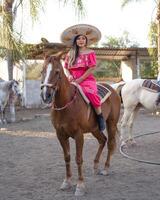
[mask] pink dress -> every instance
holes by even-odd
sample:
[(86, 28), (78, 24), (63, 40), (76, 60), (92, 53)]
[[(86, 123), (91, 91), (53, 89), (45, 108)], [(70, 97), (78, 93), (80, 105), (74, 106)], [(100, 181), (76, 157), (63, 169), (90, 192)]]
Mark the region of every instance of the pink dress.
[[(74, 65), (72, 66), (68, 66), (68, 62), (69, 58), (67, 54), (65, 61), (64, 66), (64, 67), (68, 69), (70, 73), (73, 77), (75, 80), (79, 78), (86, 72), (88, 68), (96, 66), (96, 56), (94, 51), (90, 51), (89, 53), (80, 53), (80, 54), (77, 59)], [(80, 83), (80, 85), (83, 91), (90, 101), (93, 106), (94, 107), (96, 108), (100, 106), (101, 105), (100, 100), (100, 98), (97, 92), (97, 89), (96, 80), (93, 75), (94, 74), (90, 74), (87, 78)]]

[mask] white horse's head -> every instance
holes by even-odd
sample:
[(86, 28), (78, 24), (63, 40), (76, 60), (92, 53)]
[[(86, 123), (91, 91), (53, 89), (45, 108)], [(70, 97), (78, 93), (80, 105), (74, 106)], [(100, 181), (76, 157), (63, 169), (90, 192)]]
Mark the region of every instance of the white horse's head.
[(10, 91), (9, 94), (9, 101), (10, 103), (14, 103), (17, 102), (17, 99), (21, 105), (22, 101), (22, 95), (20, 90), (20, 86), (18, 82), (19, 81), (14, 80), (11, 80), (9, 84)]
[(18, 81), (14, 80), (12, 80), (11, 82), (10, 80), (10, 84), (11, 92), (14, 94), (12, 95), (21, 96), (20, 87)]

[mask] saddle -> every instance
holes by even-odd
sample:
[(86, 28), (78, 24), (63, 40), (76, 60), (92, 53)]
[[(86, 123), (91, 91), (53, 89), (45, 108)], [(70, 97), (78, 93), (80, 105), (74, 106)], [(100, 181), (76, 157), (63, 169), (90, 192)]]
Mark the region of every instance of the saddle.
[(106, 87), (103, 85), (99, 83), (97, 83), (97, 85), (98, 93), (101, 99), (101, 103), (102, 103), (111, 95), (111, 91)]
[(144, 79), (144, 83), (143, 81), (142, 86), (143, 88), (152, 92), (159, 93), (160, 91), (160, 85), (158, 83), (151, 80), (146, 79), (145, 81)]
[[(97, 83), (97, 87), (99, 96), (100, 96), (101, 102), (102, 103), (111, 95), (111, 91), (103, 85), (99, 83)], [(86, 95), (84, 93), (80, 85), (79, 85), (74, 82), (70, 83), (74, 85), (78, 88), (78, 89), (84, 100), (87, 104), (90, 104), (90, 102)]]

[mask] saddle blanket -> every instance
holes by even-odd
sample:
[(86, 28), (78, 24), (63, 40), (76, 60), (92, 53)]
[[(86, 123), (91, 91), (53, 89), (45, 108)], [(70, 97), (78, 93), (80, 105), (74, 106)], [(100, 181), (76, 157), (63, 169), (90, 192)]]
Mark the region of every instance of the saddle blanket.
[[(99, 96), (100, 96), (101, 102), (102, 103), (111, 95), (111, 91), (103, 85), (99, 83), (97, 83), (97, 87)], [(90, 102), (86, 95), (84, 93), (80, 85), (77, 84), (73, 82), (71, 84), (75, 85), (78, 89), (83, 98), (88, 105)]]
[(152, 80), (145, 79), (147, 80), (144, 80), (143, 84), (142, 82), (142, 87), (145, 89), (149, 90), (149, 91), (157, 93), (158, 92), (160, 92), (160, 85), (157, 84), (157, 82), (153, 82)]

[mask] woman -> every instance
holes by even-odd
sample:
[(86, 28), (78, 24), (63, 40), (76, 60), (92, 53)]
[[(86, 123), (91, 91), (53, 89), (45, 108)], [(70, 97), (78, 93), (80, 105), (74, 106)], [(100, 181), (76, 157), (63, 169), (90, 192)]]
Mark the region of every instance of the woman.
[[(76, 25), (69, 28), (67, 33), (66, 29), (64, 35), (64, 31), (61, 38), (64, 43), (65, 41), (66, 34), (69, 39), (69, 34), (67, 35), (71, 28), (73, 36), (70, 36), (70, 40), (72, 43), (71, 49), (67, 55), (65, 59), (64, 67), (65, 67), (69, 81), (73, 81), (80, 85), (83, 91), (90, 101), (91, 104), (95, 110), (99, 127), (100, 132), (103, 133), (106, 131), (105, 121), (102, 114), (100, 98), (97, 92), (97, 89), (96, 80), (93, 74), (94, 69), (95, 71), (96, 65), (96, 56), (94, 51), (87, 48), (87, 44), (89, 43), (89, 44), (93, 43), (91, 39), (91, 32), (94, 36), (94, 41), (97, 42), (96, 39), (95, 35), (97, 34), (97, 41), (100, 37), (100, 33), (99, 30), (92, 26), (88, 25), (80, 24), (81, 25)], [(76, 30), (75, 34), (73, 34), (74, 30)], [(91, 29), (90, 31), (88, 30)], [(94, 34), (92, 33), (95, 32)], [(67, 42), (69, 41), (68, 39)]]

